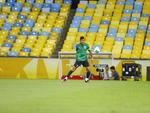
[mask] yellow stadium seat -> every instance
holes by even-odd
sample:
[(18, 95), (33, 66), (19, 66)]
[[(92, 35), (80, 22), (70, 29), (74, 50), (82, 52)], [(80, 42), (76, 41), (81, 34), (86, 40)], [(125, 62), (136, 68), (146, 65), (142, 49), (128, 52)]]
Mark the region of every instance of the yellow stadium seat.
[(86, 4), (80, 4), (79, 2), (78, 7), (78, 8), (82, 8), (85, 9), (86, 8)]
[(38, 51), (39, 52), (35, 51), (32, 51), (30, 54), (30, 56), (35, 57), (39, 57), (40, 56), (40, 52)]
[(127, 29), (120, 29), (119, 28), (118, 33), (127, 33)]
[(7, 37), (9, 32), (7, 31), (0, 31), (1, 36), (6, 37)]
[(11, 7), (9, 6), (3, 6), (2, 8), (2, 12), (9, 13), (11, 11)]
[(126, 34), (127, 33), (117, 33), (117, 37), (121, 37), (125, 38)]
[(7, 56), (7, 52), (0, 51), (0, 56)]
[(132, 47), (134, 40), (133, 38), (132, 38), (125, 38), (125, 45), (131, 45)]
[(24, 47), (27, 48), (31, 48), (32, 50), (34, 43), (35, 42), (31, 42), (29, 43), (25, 43)]
[(20, 19), (17, 19), (16, 22), (24, 23), (24, 20)]
[(33, 31), (40, 32), (41, 32), (42, 28), (43, 27), (33, 27)]
[(121, 53), (123, 45), (123, 41), (115, 41), (115, 43), (112, 50), (113, 56), (115, 58), (120, 58)]
[(32, 4), (28, 2), (25, 2), (23, 5), (23, 6), (28, 7), (32, 7)]
[(140, 19), (140, 13), (134, 13), (133, 12), (132, 17), (139, 17)]
[(19, 54), (19, 56), (24, 56), (25, 57), (29, 56), (29, 52), (22, 52), (22, 50)]
[(132, 10), (133, 9), (133, 5), (125, 5), (125, 9), (129, 9)]
[(150, 38), (147, 37), (145, 40), (146, 41), (150, 41)]
[(75, 42), (76, 38), (76, 36), (68, 36), (67, 35), (66, 40), (70, 40), (74, 42)]
[(97, 4), (97, 1), (89, 1), (89, 4)]
[(52, 52), (43, 52), (45, 51), (41, 52), (40, 56), (43, 57), (48, 57), (49, 58), (52, 54)]
[(55, 3), (59, 3), (59, 4), (63, 3), (63, 0), (55, 0)]
[(139, 59), (141, 54), (141, 51), (139, 50), (133, 50), (131, 56), (131, 58), (135, 59)]
[(33, 12), (40, 12), (40, 9), (38, 8), (34, 8), (33, 6), (32, 11)]
[(141, 59), (150, 59), (150, 50), (143, 50), (141, 55)]
[(22, 27), (22, 31), (30, 32), (31, 28), (29, 27)]
[(17, 2), (25, 3), (24, 2), (26, 1), (24, 0), (17, 0)]
[(78, 32), (78, 28), (69, 28), (69, 32)]
[(83, 13), (75, 13), (75, 16), (83, 16), (85, 14)]
[(42, 27), (41, 31), (42, 30), (43, 31), (50, 32), (52, 28), (53, 27)]
[(34, 2), (42, 4), (44, 1), (45, 0), (37, 0)]
[(16, 52), (20, 52), (21, 48), (22, 47), (12, 47), (12, 49), (11, 50)]
[(150, 34), (146, 34), (146, 37), (147, 39), (150, 38)]

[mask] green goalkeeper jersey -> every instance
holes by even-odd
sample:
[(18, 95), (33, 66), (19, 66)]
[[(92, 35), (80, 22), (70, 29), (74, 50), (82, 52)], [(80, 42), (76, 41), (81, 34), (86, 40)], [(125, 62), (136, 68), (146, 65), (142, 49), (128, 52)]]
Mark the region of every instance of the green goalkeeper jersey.
[(87, 59), (87, 52), (89, 49), (89, 45), (85, 43), (83, 44), (80, 43), (76, 45), (76, 60), (79, 61), (86, 61)]

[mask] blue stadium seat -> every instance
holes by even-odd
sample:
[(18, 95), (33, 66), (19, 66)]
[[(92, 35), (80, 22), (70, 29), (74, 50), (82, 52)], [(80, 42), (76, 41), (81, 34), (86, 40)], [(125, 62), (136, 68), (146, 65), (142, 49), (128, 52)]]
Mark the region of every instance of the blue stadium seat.
[(148, 27), (144, 25), (140, 25), (139, 24), (138, 29), (142, 30), (146, 30), (147, 28)]
[(117, 33), (117, 29), (113, 28), (109, 28), (108, 34), (109, 33)]
[(22, 23), (18, 22), (15, 22), (14, 25), (16, 27), (22, 27)]
[(34, 2), (33, 7), (41, 9), (42, 8), (42, 4), (36, 3), (35, 4)]
[(93, 9), (97, 6), (94, 4), (89, 4), (88, 3), (87, 8), (92, 8)]
[(29, 48), (22, 48), (21, 51), (26, 52), (31, 52), (31, 49)]
[(34, 0), (26, 0), (26, 2), (33, 3), (34, 3)]
[(17, 57), (19, 53), (15, 51), (9, 51), (8, 54), (8, 56), (15, 57)]
[(130, 18), (128, 17), (122, 17), (121, 20), (121, 22), (129, 22), (130, 20)]
[(17, 37), (14, 35), (9, 35), (8, 38), (14, 41), (15, 41)]
[(79, 24), (81, 23), (77, 24), (72, 23), (70, 26), (70, 28), (77, 28), (81, 25)]
[(123, 48), (124, 49), (128, 50), (132, 50), (132, 46), (128, 45), (124, 45)]
[(82, 8), (78, 8), (77, 7), (76, 12), (83, 13), (84, 13), (85, 10)]
[(101, 24), (109, 24), (111, 22), (107, 20), (103, 20), (102, 19)]
[(44, 3), (43, 6), (43, 8), (50, 8), (51, 6), (51, 4), (49, 3)]
[(33, 27), (35, 22), (32, 20), (26, 20), (26, 23), (25, 21), (24, 26)]
[(142, 9), (135, 9), (134, 8), (133, 13), (141, 13)]
[(133, 33), (128, 33), (127, 32), (126, 37), (130, 37), (134, 38), (135, 36), (135, 34)]
[(142, 17), (150, 17), (150, 14), (142, 14)]
[(146, 46), (150, 46), (150, 41), (149, 43), (148, 41), (143, 44)]
[(89, 32), (97, 32), (98, 30), (98, 28), (91, 28), (90, 27)]
[(25, 35), (25, 36), (29, 35), (29, 33), (25, 31), (20, 31), (20, 35)]
[(60, 10), (60, 4), (52, 3), (51, 8), (51, 12), (59, 12)]
[(147, 32), (147, 34), (150, 34), (150, 29), (148, 29)]
[(72, 0), (64, 0), (64, 3), (67, 4), (72, 4)]
[(128, 37), (135, 37), (136, 33), (136, 30), (134, 29), (128, 29), (128, 33), (125, 35)]
[(128, 33), (135, 34), (136, 34), (136, 29), (128, 29)]
[(0, 2), (0, 10), (4, 5), (4, 3)]
[(90, 16), (85, 16), (84, 15), (83, 20), (91, 20), (93, 18)]
[(30, 12), (31, 8), (29, 7), (23, 7), (22, 10), (22, 12)]
[(2, 26), (2, 30), (10, 31), (12, 26), (12, 23), (4, 23), (3, 28)]
[(3, 26), (2, 29), (2, 30), (9, 31), (11, 30), (11, 27), (7, 27)]
[(79, 32), (88, 32), (88, 29), (86, 28), (79, 28)]
[(15, 3), (15, 0), (5, 0), (10, 3)]
[(0, 19), (6, 19), (7, 17), (7, 15), (5, 14), (0, 14)]
[(134, 9), (142, 9), (143, 3), (141, 2), (135, 2), (134, 5)]
[(45, 3), (53, 3), (53, 0), (45, 0)]
[(13, 6), (15, 7), (12, 7), (12, 11), (15, 12), (20, 12), (22, 8), (17, 6)]
[(98, 4), (106, 4), (108, 2), (106, 1), (98, 1)]
[(133, 17), (132, 16), (131, 21), (139, 21), (141, 19), (137, 17)]
[(79, 24), (80, 26), (81, 20), (73, 20), (72, 23), (75, 24)]
[(7, 22), (3, 24), (5, 25), (3, 26), (11, 27), (12, 25), (12, 23)]
[(22, 2), (16, 2), (15, 1), (14, 6), (21, 7), (22, 7)]
[(114, 39), (116, 40), (114, 41), (124, 41), (124, 38), (120, 37), (118, 37)]
[(6, 1), (5, 6), (10, 6), (11, 8), (14, 4), (15, 3), (11, 3), (7, 2)]
[(29, 35), (39, 36), (39, 33), (35, 31), (33, 31), (29, 33), (31, 34)]
[(117, 4), (124, 5), (126, 3), (123, 1), (118, 1)]
[(90, 27), (91, 28), (99, 28), (99, 25), (95, 24), (91, 24)]
[(42, 12), (50, 12), (51, 9), (49, 8), (42, 8)]
[(3, 45), (1, 46), (5, 47), (12, 48), (12, 44), (10, 43), (3, 43)]
[(82, 20), (82, 17), (80, 16), (74, 16), (74, 20)]
[(108, 36), (110, 37), (114, 37), (115, 38), (117, 33), (112, 33), (108, 32), (107, 35)]
[(133, 5), (134, 4), (134, 0), (127, 0), (126, 3), (126, 5)]
[(62, 33), (62, 29), (57, 27), (55, 27), (51, 30), (54, 32)]
[(18, 19), (26, 20), (26, 16), (24, 15), (19, 14), (18, 17)]
[(132, 10), (128, 9), (124, 9), (123, 12), (125, 14), (131, 14), (132, 12)]
[(47, 36), (47, 37), (51, 34), (49, 32), (43, 31), (45, 32), (41, 32), (41, 36)]

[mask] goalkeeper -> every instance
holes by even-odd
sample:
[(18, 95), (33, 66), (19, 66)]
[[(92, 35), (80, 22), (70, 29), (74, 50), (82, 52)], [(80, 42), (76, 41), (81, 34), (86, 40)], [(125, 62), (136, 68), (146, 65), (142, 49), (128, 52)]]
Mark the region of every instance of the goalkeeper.
[(82, 66), (86, 68), (86, 73), (85, 82), (87, 82), (91, 79), (90, 78), (91, 73), (89, 69), (89, 64), (87, 56), (87, 51), (89, 51), (90, 57), (91, 59), (92, 57), (92, 53), (89, 49), (89, 45), (85, 43), (85, 39), (82, 35), (82, 37), (80, 37), (80, 43), (76, 45), (76, 61), (72, 69), (69, 71), (67, 75), (64, 79), (65, 82), (71, 74), (80, 66), (82, 65)]

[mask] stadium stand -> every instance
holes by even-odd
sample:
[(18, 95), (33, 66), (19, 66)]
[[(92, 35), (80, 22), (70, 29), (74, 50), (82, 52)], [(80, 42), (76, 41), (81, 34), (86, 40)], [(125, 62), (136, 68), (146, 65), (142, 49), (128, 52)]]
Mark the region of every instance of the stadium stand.
[(0, 52), (0, 56), (4, 56), (17, 57), (19, 56), (24, 57), (51, 57), (52, 54), (56, 47), (56, 43), (58, 43), (63, 33), (64, 27), (66, 24), (66, 20), (67, 22), (69, 11), (70, 13), (71, 0), (54, 0), (56, 1), (50, 0), (19, 0), (7, 0), (6, 2), (3, 0), (0, 4), (0, 45), (1, 47)]
[(149, 0), (101, 0), (95, 1), (91, 0), (88, 1), (82, 0), (78, 5), (76, 12), (71, 24), (62, 48), (61, 51), (75, 51), (75, 46), (79, 41), (80, 36), (82, 36), (86, 37), (86, 41), (90, 46), (92, 48), (98, 47), (99, 48), (101, 52), (112, 52), (115, 58), (123, 58), (142, 59), (150, 59), (150, 23), (149, 25), (150, 19), (149, 21), (150, 13), (150, 7), (149, 9), (150, 4)]

